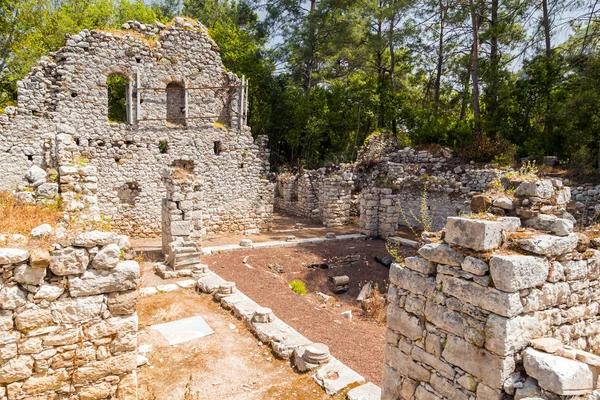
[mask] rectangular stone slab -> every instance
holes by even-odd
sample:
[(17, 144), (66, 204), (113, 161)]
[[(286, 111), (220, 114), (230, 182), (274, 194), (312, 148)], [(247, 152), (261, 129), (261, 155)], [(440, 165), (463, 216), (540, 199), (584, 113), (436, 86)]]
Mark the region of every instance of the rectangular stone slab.
[(201, 316), (188, 318), (151, 326), (151, 328), (162, 334), (168, 341), (170, 345), (174, 345), (207, 336), (215, 333)]

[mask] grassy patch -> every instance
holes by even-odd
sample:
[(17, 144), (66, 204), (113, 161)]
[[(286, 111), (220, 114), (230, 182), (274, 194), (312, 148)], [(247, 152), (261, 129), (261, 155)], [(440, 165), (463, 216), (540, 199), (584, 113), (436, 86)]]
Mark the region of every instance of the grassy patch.
[(296, 279), (297, 280), (293, 280), (288, 283), (289, 287), (296, 293), (300, 294), (301, 295), (305, 295), (307, 292), (307, 290), (304, 283), (300, 280)]
[(54, 228), (63, 216), (60, 202), (47, 205), (43, 205), (31, 204), (17, 199), (11, 193), (4, 191), (0, 191), (0, 221), (2, 221), (0, 229), (0, 233), (9, 234), (21, 234), (28, 237), (32, 229), (43, 224), (49, 224)]

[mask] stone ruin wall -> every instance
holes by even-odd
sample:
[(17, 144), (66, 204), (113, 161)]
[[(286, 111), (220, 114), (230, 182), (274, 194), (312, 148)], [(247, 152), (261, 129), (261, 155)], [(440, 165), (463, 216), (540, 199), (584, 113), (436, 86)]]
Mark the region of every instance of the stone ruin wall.
[[(136, 310), (140, 269), (137, 262), (123, 260), (123, 256), (130, 248), (128, 238), (114, 233), (95, 231), (78, 235), (73, 241), (65, 239), (45, 250), (42, 246), (31, 251), (9, 247), (0, 248), (0, 367), (0, 400), (37, 399), (97, 399), (104, 398), (137, 399), (137, 341), (138, 321)], [(3, 243), (6, 239), (5, 235), (0, 238)]]
[[(450, 217), (440, 240), (422, 246), (415, 257), (408, 258), (401, 264), (393, 264), (390, 273), (383, 393), (382, 400), (465, 399), (494, 400), (531, 398), (553, 400), (588, 395), (596, 389), (600, 365), (600, 351), (600, 310), (597, 300), (600, 288), (600, 251), (589, 247), (590, 239), (573, 232), (573, 221), (563, 218), (569, 190), (548, 181), (526, 182), (517, 187), (515, 203), (524, 220), (514, 217), (501, 217), (484, 220)], [(538, 226), (549, 234), (520, 229), (522, 220), (526, 226)]]
[[(201, 24), (178, 18), (170, 26), (129, 23), (120, 32), (84, 31), (79, 34), (67, 36), (66, 46), (38, 62), (29, 75), (18, 84), (18, 107), (8, 107), (0, 118), (0, 189), (13, 189), (21, 182), (23, 172), (35, 165), (47, 170), (53, 168), (59, 171), (61, 164), (56, 146), (59, 137), (70, 136), (76, 147), (77, 156), (67, 165), (91, 166), (97, 170), (97, 200), (100, 214), (110, 218), (115, 229), (137, 236), (159, 236), (161, 226), (161, 202), (166, 193), (160, 177), (160, 169), (174, 165), (184, 165), (201, 177), (206, 195), (206, 231), (240, 231), (268, 226), (272, 217), (272, 199), (273, 185), (267, 181), (268, 156), (263, 137), (255, 143), (247, 126), (240, 127), (238, 119), (239, 89), (234, 87), (205, 90), (189, 90), (187, 100), (189, 119), (185, 125), (167, 124), (163, 121), (141, 121), (136, 124), (108, 123), (107, 76), (113, 74), (125, 76), (133, 86), (139, 73), (142, 88), (164, 88), (173, 81), (190, 88), (236, 86), (241, 82), (237, 76), (224, 70), (216, 45)], [(140, 98), (140, 119), (165, 118), (167, 111), (167, 93), (163, 90), (142, 90)], [(136, 121), (136, 97), (132, 95), (131, 120)], [(192, 119), (203, 114), (220, 118)], [(213, 124), (214, 119), (222, 120), (223, 124)], [(217, 146), (221, 149), (218, 155), (214, 151)]]

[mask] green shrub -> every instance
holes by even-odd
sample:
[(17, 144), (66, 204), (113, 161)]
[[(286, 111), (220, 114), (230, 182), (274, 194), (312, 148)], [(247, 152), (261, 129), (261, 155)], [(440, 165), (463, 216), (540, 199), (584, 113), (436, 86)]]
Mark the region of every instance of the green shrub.
[(301, 295), (305, 295), (307, 292), (307, 290), (304, 283), (300, 280), (296, 279), (297, 280), (293, 280), (288, 283), (289, 287), (296, 293), (300, 294)]

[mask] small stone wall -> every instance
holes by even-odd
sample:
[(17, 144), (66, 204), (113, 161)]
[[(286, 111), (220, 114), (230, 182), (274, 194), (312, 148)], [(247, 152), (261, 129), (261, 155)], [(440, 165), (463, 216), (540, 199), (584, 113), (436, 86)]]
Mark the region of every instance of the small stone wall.
[(39, 249), (31, 251), (14, 248), (0, 248), (0, 374), (0, 399), (54, 399), (58, 398), (91, 399), (117, 398), (122, 399), (137, 399), (137, 383), (135, 371), (137, 364), (137, 337), (138, 323), (136, 311), (137, 295), (136, 289), (140, 278), (140, 268), (136, 261), (122, 261), (123, 252), (130, 248), (127, 237), (108, 232), (91, 232), (78, 235), (75, 240), (53, 245), (50, 251)]
[(352, 173), (345, 173), (341, 175), (334, 175), (323, 179), (322, 200), (322, 219), (323, 225), (330, 227), (346, 225), (350, 222), (351, 192), (353, 186)]
[[(596, 299), (600, 284), (600, 251), (588, 248), (589, 242), (583, 235), (572, 233), (573, 225), (561, 225), (567, 231), (548, 234), (520, 228), (521, 220), (516, 217), (491, 217), (487, 220), (450, 217), (439, 241), (426, 244), (419, 249), (418, 256), (407, 258), (403, 264), (393, 264), (390, 273), (388, 324), (382, 399), (495, 399), (529, 398), (564, 399), (571, 395), (589, 394), (595, 389), (599, 363), (590, 352), (600, 353), (600, 311)], [(523, 183), (516, 188), (520, 214), (537, 219), (535, 208), (560, 209), (566, 192), (549, 181)], [(553, 337), (574, 351), (545, 355), (529, 347), (535, 338)]]

